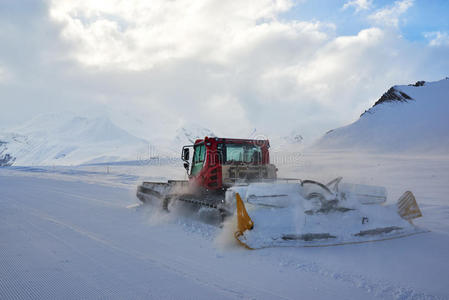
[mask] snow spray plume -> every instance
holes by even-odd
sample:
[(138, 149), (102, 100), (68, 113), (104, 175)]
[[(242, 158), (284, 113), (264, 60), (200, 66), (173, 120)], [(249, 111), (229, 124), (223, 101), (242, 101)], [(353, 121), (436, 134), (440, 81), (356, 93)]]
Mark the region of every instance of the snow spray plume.
[(215, 239), (214, 243), (218, 248), (223, 249), (241, 248), (241, 247), (234, 237), (234, 234), (237, 230), (237, 217), (234, 215), (225, 220), (222, 229)]

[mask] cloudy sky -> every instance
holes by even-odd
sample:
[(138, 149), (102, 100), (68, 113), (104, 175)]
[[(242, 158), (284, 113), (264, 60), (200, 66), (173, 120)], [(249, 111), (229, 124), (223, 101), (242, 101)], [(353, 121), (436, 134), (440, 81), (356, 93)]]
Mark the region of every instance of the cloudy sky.
[(406, 84), (420, 80), (439, 80), (449, 75), (449, 1), (441, 0), (347, 0), (343, 1), (305, 0), (296, 1), (280, 0), (194, 0), (145, 1), (131, 0), (58, 0), (50, 1), (24, 0), (18, 1), (0, 0), (0, 129), (18, 125), (38, 114), (49, 112), (63, 113), (70, 112), (81, 115), (108, 115), (114, 122), (136, 134), (149, 139), (162, 135), (173, 135), (177, 128), (195, 123), (227, 136), (245, 137), (256, 128), (259, 134), (284, 135), (292, 131), (300, 132), (309, 143), (326, 131), (352, 122), (393, 84)]

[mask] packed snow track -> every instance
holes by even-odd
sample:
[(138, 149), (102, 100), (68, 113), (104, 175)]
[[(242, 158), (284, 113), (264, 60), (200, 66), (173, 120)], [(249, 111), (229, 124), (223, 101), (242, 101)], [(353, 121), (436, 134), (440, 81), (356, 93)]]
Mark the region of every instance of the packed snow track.
[[(0, 299), (222, 299), (448, 299), (449, 259), (449, 230), (445, 229), (407, 238), (369, 244), (322, 248), (289, 248), (249, 251), (237, 246), (223, 246), (217, 238), (220, 234), (220, 228), (191, 220), (176, 219), (164, 215), (154, 218), (154, 212), (144, 207), (135, 207), (135, 186), (118, 187), (74, 181), (13, 174), (0, 170)], [(424, 206), (424, 214), (433, 207)], [(448, 206), (444, 206), (445, 214), (449, 212)]]

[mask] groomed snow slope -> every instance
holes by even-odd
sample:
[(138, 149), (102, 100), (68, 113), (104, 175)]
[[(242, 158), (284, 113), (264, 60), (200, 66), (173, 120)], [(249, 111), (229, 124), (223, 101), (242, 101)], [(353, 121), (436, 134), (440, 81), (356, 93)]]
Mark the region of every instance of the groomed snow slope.
[(449, 276), (449, 205), (447, 201), (449, 174), (449, 160), (432, 157), (334, 156), (316, 154), (303, 159), (299, 164), (282, 166), (282, 176), (309, 178), (327, 181), (336, 175), (342, 175), (351, 182), (386, 185), (392, 203), (405, 189), (411, 189), (415, 194), (422, 209), (424, 217), (415, 221), (417, 225), (431, 230), (431, 232), (401, 239), (367, 244), (320, 248), (276, 248), (250, 251), (234, 245), (231, 235), (222, 232), (220, 228), (184, 218), (184, 211), (173, 210), (170, 214), (161, 213), (149, 207), (129, 207), (137, 202), (135, 188), (138, 182), (160, 176), (172, 177), (176, 173), (183, 177), (182, 167), (174, 166), (112, 166), (108, 171), (102, 166), (93, 166), (36, 168), (14, 167), (0, 169), (0, 299), (242, 299), (449, 299), (447, 280)]
[(449, 80), (445, 79), (437, 82), (427, 82), (422, 86), (395, 86), (385, 94), (383, 98), (394, 98), (373, 106), (367, 111), (355, 122), (347, 126), (336, 129), (326, 133), (311, 149), (336, 150), (344, 149), (373, 151), (380, 152), (399, 152), (449, 154)]

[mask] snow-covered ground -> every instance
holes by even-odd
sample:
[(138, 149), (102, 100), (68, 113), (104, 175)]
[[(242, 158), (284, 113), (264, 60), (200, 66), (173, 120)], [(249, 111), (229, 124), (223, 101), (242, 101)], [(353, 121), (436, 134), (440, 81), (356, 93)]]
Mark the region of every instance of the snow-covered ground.
[(168, 215), (148, 206), (135, 206), (138, 202), (134, 195), (137, 183), (144, 179), (184, 178), (184, 170), (179, 163), (121, 165), (117, 164), (70, 167), (12, 167), (0, 169), (0, 299), (110, 299), (222, 299), (245, 298), (256, 299), (449, 299), (449, 184), (449, 156), (406, 156), (315, 152), (298, 155), (278, 153), (277, 160), (280, 176), (318, 179), (325, 182), (341, 174), (349, 182), (385, 185), (388, 190), (391, 203), (405, 190), (413, 190), (425, 216), (414, 223), (431, 232), (400, 239), (366, 244), (319, 248), (275, 248), (251, 251), (235, 245), (231, 237), (224, 237), (220, 228), (186, 218), (183, 212), (176, 211)]

